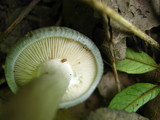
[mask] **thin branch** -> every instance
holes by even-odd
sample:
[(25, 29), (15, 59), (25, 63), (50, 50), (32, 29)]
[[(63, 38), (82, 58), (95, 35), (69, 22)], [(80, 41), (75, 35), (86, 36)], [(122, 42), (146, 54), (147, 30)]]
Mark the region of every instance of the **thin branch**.
[(112, 28), (110, 24), (110, 18), (108, 17), (104, 14), (104, 16), (103, 14), (105, 28), (106, 38), (105, 42), (102, 47), (105, 47), (105, 50), (104, 51), (108, 52), (106, 53), (108, 56), (110, 60), (112, 70), (114, 74), (116, 84), (117, 90), (119, 93), (121, 90), (121, 88), (119, 79), (118, 74), (115, 63), (116, 61), (115, 62), (115, 57), (113, 45), (113, 40), (112, 36), (113, 38), (112, 32)]
[(107, 47), (104, 43), (102, 47), (104, 53), (107, 54), (107, 55), (110, 59), (110, 65), (109, 63), (106, 64), (109, 64), (109, 65), (112, 69), (115, 79), (117, 90), (119, 93), (121, 90), (120, 81), (118, 75), (118, 74), (115, 63), (114, 55), (112, 45), (108, 46)]
[(4, 33), (6, 36), (19, 24), (28, 14), (40, 0), (32, 0), (32, 1), (21, 13), (13, 22), (4, 32)]
[(115, 79), (118, 92), (122, 91), (121, 90), (120, 79), (119, 81), (118, 73), (116, 67), (115, 62), (116, 61), (112, 62), (112, 68)]
[(160, 46), (159, 46), (158, 42), (157, 42), (153, 39), (138, 28), (128, 21), (122, 17), (122, 16), (112, 9), (105, 4), (102, 4), (101, 1), (97, 0), (82, 0), (86, 2), (98, 10), (102, 13), (105, 14), (114, 20), (118, 22), (117, 23), (121, 24), (122, 25), (128, 29), (133, 33), (143, 40), (151, 45), (157, 49), (160, 50)]

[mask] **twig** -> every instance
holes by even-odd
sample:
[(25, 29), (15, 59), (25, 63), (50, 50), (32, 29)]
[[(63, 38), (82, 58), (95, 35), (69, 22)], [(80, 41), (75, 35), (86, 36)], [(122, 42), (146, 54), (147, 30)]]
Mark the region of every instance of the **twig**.
[(110, 18), (108, 17), (104, 14), (104, 16), (103, 14), (105, 28), (106, 38), (105, 42), (104, 42), (102, 47), (104, 47), (104, 51), (106, 51), (106, 53), (110, 60), (111, 65), (110, 65), (112, 69), (115, 79), (116, 87), (117, 87), (117, 91), (120, 92), (121, 90), (120, 82), (119, 79), (118, 74), (115, 63), (116, 61), (115, 62), (115, 57), (113, 45), (113, 40), (112, 36), (113, 38), (112, 32), (112, 28), (110, 24)]
[(21, 13), (14, 21), (4, 32), (4, 33), (6, 36), (19, 24), (23, 19), (34, 7), (40, 0), (32, 0), (32, 1)]
[(160, 50), (160, 46), (159, 46), (158, 42), (157, 42), (153, 39), (138, 28), (131, 23), (125, 19), (115, 11), (109, 7), (105, 4), (102, 4), (101, 1), (97, 0), (82, 0), (84, 1), (91, 5), (102, 13), (105, 14), (114, 20), (118, 22), (118, 23), (122, 25), (128, 29), (140, 38), (154, 47), (159, 50)]
[(110, 64), (104, 60), (104, 63), (108, 64), (112, 69), (115, 79), (117, 90), (119, 93), (121, 90), (121, 88), (119, 79), (118, 74), (115, 63), (114, 55), (113, 50), (110, 49), (113, 49), (111, 44), (109, 47), (107, 44), (107, 46), (104, 44), (103, 43), (102, 49), (105, 54), (107, 54), (107, 56), (108, 56), (110, 60)]
[(118, 73), (116, 67), (115, 62), (116, 61), (112, 62), (112, 68), (115, 79), (117, 87), (118, 92), (122, 91), (121, 90), (120, 79), (119, 81)]

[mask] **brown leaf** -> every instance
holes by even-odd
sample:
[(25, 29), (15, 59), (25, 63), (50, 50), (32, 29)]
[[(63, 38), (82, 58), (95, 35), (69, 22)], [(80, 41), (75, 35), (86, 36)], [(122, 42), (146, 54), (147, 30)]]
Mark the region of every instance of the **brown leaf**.
[[(154, 15), (155, 15), (151, 5), (149, 1), (143, 0), (102, 0), (103, 2), (112, 8), (121, 15), (127, 20), (137, 27), (144, 31), (148, 30), (154, 27), (159, 25), (159, 23), (157, 19)], [(113, 31), (112, 36), (113, 34), (112, 39), (114, 40), (112, 40), (114, 48), (114, 53), (116, 57), (116, 60), (120, 60), (124, 59), (125, 55), (125, 52), (126, 44), (124, 41), (125, 38), (129, 36), (130, 36), (130, 31), (123, 27), (115, 21), (111, 19), (111, 26)], [(106, 42), (105, 44), (107, 44)]]
[[(110, 101), (118, 91), (117, 91), (115, 79), (114, 74), (112, 72), (108, 71), (107, 73), (103, 75), (102, 79), (98, 86), (98, 89), (101, 95), (108, 101)], [(120, 82), (121, 88), (123, 89), (133, 84), (134, 83), (132, 79), (130, 78), (129, 77), (127, 74), (120, 72), (118, 72), (118, 74)]]
[(130, 113), (123, 111), (113, 110), (105, 108), (100, 108), (98, 109), (94, 112), (91, 113), (87, 119), (88, 120), (150, 120), (148, 119), (143, 117), (135, 113)]

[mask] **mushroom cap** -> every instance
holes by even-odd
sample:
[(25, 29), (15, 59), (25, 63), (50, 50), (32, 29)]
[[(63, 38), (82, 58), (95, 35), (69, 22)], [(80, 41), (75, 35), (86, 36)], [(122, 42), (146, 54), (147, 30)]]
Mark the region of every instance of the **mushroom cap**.
[(7, 57), (5, 67), (5, 74), (7, 82), (11, 90), (15, 93), (17, 92), (19, 88), (26, 84), (31, 80), (37, 77), (37, 72), (40, 65), (41, 64), (48, 60), (57, 59), (61, 59), (63, 62), (68, 61), (71, 66), (74, 75), (76, 80), (71, 81), (68, 88), (61, 101), (60, 106), (61, 108), (73, 106), (84, 101), (89, 97), (96, 87), (100, 80), (103, 72), (103, 65), (102, 58), (98, 49), (95, 45), (90, 39), (78, 32), (74, 30), (64, 27), (50, 27), (46, 28), (43, 28), (32, 31), (27, 34), (11, 51)]

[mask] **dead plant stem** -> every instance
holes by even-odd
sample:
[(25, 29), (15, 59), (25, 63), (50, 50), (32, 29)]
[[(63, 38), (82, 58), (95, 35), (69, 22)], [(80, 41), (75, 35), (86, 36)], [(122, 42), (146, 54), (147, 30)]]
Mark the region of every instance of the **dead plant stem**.
[(32, 1), (21, 13), (13, 22), (4, 32), (4, 33), (6, 36), (19, 24), (25, 17), (25, 16), (29, 15), (28, 14), (40, 0), (32, 0)]
[(108, 16), (114, 20), (118, 22), (116, 23), (118, 23), (125, 27), (129, 30), (134, 34), (138, 36), (140, 38), (154, 47), (159, 50), (160, 50), (160, 46), (159, 46), (158, 42), (157, 42), (153, 39), (138, 28), (128, 21), (115, 11), (111, 8), (109, 7), (105, 4), (104, 4), (99, 0), (82, 0), (86, 2), (95, 8), (102, 13)]
[[(113, 40), (112, 35), (113, 37), (112, 32), (112, 28), (110, 22), (110, 18), (108, 17), (104, 14), (103, 16), (104, 20), (105, 30), (106, 35), (106, 39), (103, 45), (103, 47), (107, 48), (109, 48), (104, 50), (108, 53), (106, 53), (109, 57), (111, 65), (112, 70), (115, 78), (116, 88), (117, 86), (117, 91), (120, 92), (121, 90), (120, 82), (119, 79), (118, 74), (115, 63), (116, 61), (115, 62), (115, 57), (113, 45)], [(109, 47), (104, 46), (106, 45)]]

